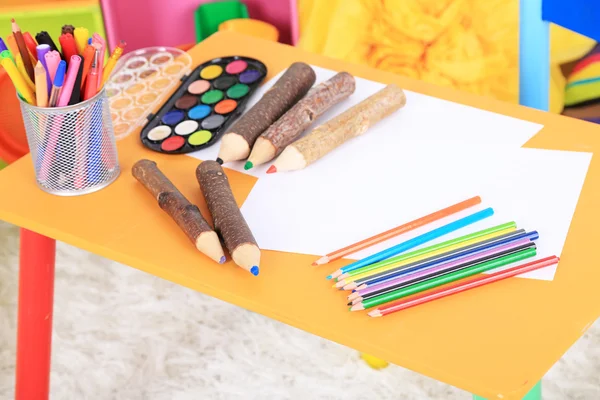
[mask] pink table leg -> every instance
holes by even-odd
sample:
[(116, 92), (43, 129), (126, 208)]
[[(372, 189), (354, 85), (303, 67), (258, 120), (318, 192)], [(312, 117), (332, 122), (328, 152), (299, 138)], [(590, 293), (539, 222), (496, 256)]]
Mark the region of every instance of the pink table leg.
[(18, 317), (17, 351), (15, 400), (47, 400), (49, 393), (53, 300), (55, 256), (55, 240), (21, 228)]

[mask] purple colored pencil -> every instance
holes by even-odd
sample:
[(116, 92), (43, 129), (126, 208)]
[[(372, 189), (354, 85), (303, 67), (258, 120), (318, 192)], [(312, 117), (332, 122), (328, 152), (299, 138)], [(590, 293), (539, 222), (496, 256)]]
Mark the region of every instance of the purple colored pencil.
[(47, 85), (49, 95), (52, 88), (52, 83), (51, 79), (50, 74), (48, 71), (47, 62), (46, 64), (45, 54), (49, 52), (51, 47), (47, 44), (41, 44), (37, 46), (36, 45), (36, 50), (38, 59), (41, 63), (46, 71)]
[(388, 279), (377, 284), (373, 285), (361, 290), (355, 291), (362, 297), (371, 293), (410, 281), (432, 274), (441, 274), (458, 266), (465, 263), (477, 261), (477, 260), (520, 247), (531, 243), (530, 239), (525, 238), (512, 242), (484, 251), (480, 252), (448, 262), (430, 267), (397, 277)]
[(5, 51), (3, 50), (8, 50), (7, 45), (6, 47), (5, 43), (1, 37), (0, 38), (0, 52)]

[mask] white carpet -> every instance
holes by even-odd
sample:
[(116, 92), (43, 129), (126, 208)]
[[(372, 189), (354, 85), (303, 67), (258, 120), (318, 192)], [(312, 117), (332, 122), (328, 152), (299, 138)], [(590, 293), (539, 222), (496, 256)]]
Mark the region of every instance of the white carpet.
[[(51, 387), (52, 399), (194, 400), (203, 399), (378, 399), (419, 399), (468, 400), (470, 394), (396, 366), (379, 371), (373, 370), (360, 360), (357, 352), (255, 314), (63, 244), (59, 244), (56, 273), (54, 330)], [(600, 400), (600, 320), (592, 327), (547, 375), (544, 381), (544, 400), (562, 400), (569, 399)], [(18, 228), (0, 222), (0, 400), (13, 398), (16, 323)]]

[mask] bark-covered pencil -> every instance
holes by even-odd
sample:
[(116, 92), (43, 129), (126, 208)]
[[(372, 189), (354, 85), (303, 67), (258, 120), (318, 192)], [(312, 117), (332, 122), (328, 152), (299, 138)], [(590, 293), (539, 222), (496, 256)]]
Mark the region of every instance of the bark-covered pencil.
[(285, 148), (299, 137), (312, 123), (316, 119), (333, 106), (351, 95), (355, 89), (355, 80), (351, 75), (345, 72), (340, 72), (327, 81), (321, 83), (310, 90), (308, 94), (265, 131), (256, 141), (247, 162), (244, 167), (247, 170), (255, 166), (268, 162), (278, 156)]
[(316, 128), (306, 136), (287, 146), (271, 167), (266, 172), (271, 173), (302, 169), (323, 157), (330, 152), (347, 141), (366, 132), (372, 126), (382, 119), (388, 116), (405, 105), (406, 97), (402, 89), (391, 83), (383, 89), (346, 111)]
[(201, 214), (197, 206), (191, 204), (172, 183), (159, 169), (154, 161), (146, 160), (140, 160), (133, 165), (132, 170), (132, 174), (156, 199), (159, 205), (178, 225), (195, 245), (197, 249), (212, 259), (219, 263), (224, 263), (226, 259), (218, 237)]
[(196, 170), (196, 176), (214, 222), (215, 230), (222, 238), (234, 262), (239, 266), (251, 272), (255, 276), (259, 274), (260, 250), (235, 200), (227, 177), (219, 163), (215, 161), (203, 161)]
[(258, 102), (225, 132), (222, 139), (217, 162), (221, 163), (246, 159), (257, 138), (271, 125), (303, 97), (313, 85), (316, 79), (316, 74), (310, 66), (300, 61), (292, 64)]

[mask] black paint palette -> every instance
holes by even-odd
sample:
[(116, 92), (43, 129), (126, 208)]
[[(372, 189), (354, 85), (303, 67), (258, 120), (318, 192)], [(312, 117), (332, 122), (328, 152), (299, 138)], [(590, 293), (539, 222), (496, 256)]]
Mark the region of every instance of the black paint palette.
[(141, 141), (147, 147), (158, 152), (172, 154), (182, 154), (196, 151), (214, 144), (232, 122), (242, 114), (250, 98), (267, 74), (267, 68), (262, 62), (251, 58), (234, 56), (214, 59), (199, 66), (189, 75), (182, 78), (183, 82), (174, 94), (165, 102), (156, 115), (148, 115), (149, 121), (141, 131)]

